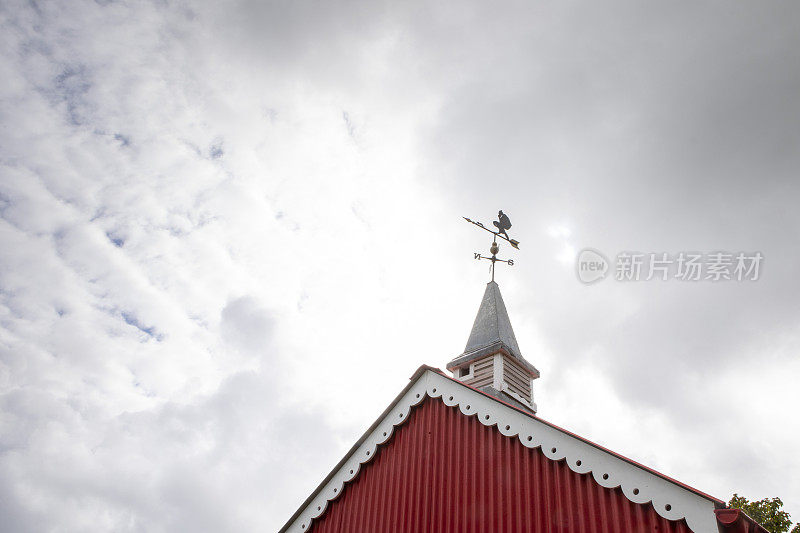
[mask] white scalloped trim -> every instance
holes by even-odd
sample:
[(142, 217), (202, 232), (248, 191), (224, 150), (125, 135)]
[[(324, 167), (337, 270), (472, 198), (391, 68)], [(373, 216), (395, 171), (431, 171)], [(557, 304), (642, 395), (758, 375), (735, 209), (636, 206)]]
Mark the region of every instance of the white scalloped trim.
[(692, 531), (718, 533), (713, 502), (615, 456), (597, 448), (437, 373), (428, 370), (424, 372), (381, 422), (294, 521), (289, 531), (301, 533), (308, 530), (312, 521), (324, 513), (329, 502), (339, 496), (344, 489), (344, 484), (358, 476), (361, 467), (375, 456), (378, 446), (391, 438), (395, 428), (406, 421), (412, 406), (419, 404), (428, 396), (441, 399), (448, 406), (458, 406), (462, 413), (469, 416), (475, 415), (484, 426), (497, 425), (499, 431), (505, 436), (518, 438), (523, 445), (529, 448), (540, 447), (545, 456), (554, 461), (566, 459), (569, 468), (578, 473), (591, 473), (597, 483), (610, 489), (620, 486), (625, 497), (634, 503), (645, 504), (652, 501), (658, 515), (670, 520), (685, 518)]

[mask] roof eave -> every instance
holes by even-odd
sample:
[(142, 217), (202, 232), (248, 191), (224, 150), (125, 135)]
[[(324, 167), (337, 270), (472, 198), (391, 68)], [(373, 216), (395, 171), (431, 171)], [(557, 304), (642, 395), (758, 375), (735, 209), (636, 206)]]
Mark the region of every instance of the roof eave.
[(741, 509), (729, 508), (715, 510), (716, 519), (725, 531), (746, 531), (754, 533), (769, 533), (767, 529), (757, 522), (745, 512)]

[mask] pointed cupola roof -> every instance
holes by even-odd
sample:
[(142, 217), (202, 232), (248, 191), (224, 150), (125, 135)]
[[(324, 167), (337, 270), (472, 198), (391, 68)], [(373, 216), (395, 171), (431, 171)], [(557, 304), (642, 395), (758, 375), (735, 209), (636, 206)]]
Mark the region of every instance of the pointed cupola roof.
[(511, 354), (517, 358), (522, 357), (510, 321), (498, 284), (493, 281), (488, 283), (466, 347), (463, 353), (468, 354), (501, 342)]
[(498, 284), (493, 281), (488, 283), (464, 352), (453, 360), (447, 365), (448, 369), (460, 366), (475, 359), (498, 352), (505, 352), (517, 360), (531, 372), (535, 377), (539, 377), (539, 371), (522, 357)]

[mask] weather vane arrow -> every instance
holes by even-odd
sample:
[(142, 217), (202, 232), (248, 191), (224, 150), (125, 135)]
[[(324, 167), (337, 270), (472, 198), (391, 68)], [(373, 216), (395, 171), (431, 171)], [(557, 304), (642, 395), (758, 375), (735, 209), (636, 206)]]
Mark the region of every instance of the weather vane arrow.
[(498, 237), (510, 243), (515, 249), (519, 249), (519, 242), (509, 237), (507, 231), (512, 227), (509, 217), (500, 210), (498, 214), (498, 220), (492, 222), (497, 230), (493, 231), (480, 222), (474, 221), (466, 217), (462, 217), (467, 221), (489, 232), (493, 235), (493, 241), (490, 249), (491, 257), (482, 255), (479, 253), (474, 253), (474, 258), (479, 260), (484, 259), (491, 261), (490, 269), (492, 274), (492, 283), (494, 279), (495, 262), (504, 262), (511, 266), (515, 265), (512, 259), (505, 260), (497, 258), (497, 254), (500, 249), (497, 240)]
[(499, 221), (493, 221), (493, 225), (499, 230), (493, 231), (480, 222), (474, 221), (466, 217), (462, 217), (467, 221), (477, 226), (510, 243), (515, 249), (519, 249), (519, 241), (512, 239), (508, 237), (507, 230), (511, 228), (511, 223), (509, 217), (500, 210), (498, 216)]

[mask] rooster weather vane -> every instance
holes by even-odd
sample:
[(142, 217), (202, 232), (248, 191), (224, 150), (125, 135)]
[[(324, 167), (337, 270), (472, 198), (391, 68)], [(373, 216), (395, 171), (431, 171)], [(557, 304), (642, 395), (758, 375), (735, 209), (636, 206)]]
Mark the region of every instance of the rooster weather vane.
[(497, 254), (500, 249), (497, 240), (498, 237), (510, 243), (515, 249), (519, 249), (519, 242), (509, 237), (507, 231), (512, 227), (509, 217), (500, 210), (498, 214), (498, 220), (492, 222), (496, 230), (490, 229), (480, 222), (474, 221), (466, 217), (462, 217), (467, 221), (493, 234), (493, 241), (490, 249), (491, 257), (482, 255), (479, 253), (474, 253), (474, 258), (478, 260), (485, 259), (491, 261), (490, 267), (493, 283), (494, 281), (495, 262), (505, 262), (510, 266), (514, 266), (514, 262), (511, 258), (506, 260), (497, 258)]

